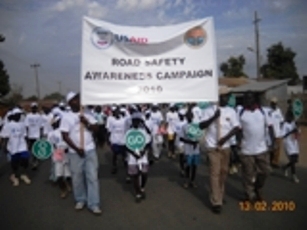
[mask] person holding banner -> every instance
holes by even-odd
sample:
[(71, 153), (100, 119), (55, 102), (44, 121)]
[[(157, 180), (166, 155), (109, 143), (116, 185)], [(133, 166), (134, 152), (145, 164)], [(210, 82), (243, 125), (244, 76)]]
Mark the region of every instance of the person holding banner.
[(205, 143), (208, 150), (208, 154), (210, 167), (210, 185), (211, 189), (210, 195), (210, 199), (212, 206), (212, 211), (217, 214), (222, 211), (223, 197), (224, 199), (225, 182), (228, 174), (230, 157), (230, 151), (231, 139), (239, 130), (239, 122), (235, 111), (231, 108), (228, 105), (229, 90), (222, 88), (219, 91), (220, 96), (219, 99), (219, 106), (213, 105), (204, 111), (203, 116), (204, 121), (200, 122), (199, 126), (202, 129), (207, 128), (205, 135)]
[[(145, 187), (147, 182), (147, 175), (149, 167), (148, 157), (148, 153), (150, 148), (151, 139), (150, 132), (149, 128), (145, 124), (141, 112), (136, 112), (131, 115), (132, 123), (131, 127), (126, 133), (126, 150), (128, 153), (128, 174), (133, 177), (133, 181), (135, 192), (136, 193), (135, 198), (137, 203), (146, 197), (145, 191)], [(131, 135), (131, 131), (135, 132), (135, 135)]]
[(99, 186), (98, 179), (98, 160), (96, 152), (96, 148), (92, 133), (98, 129), (95, 118), (89, 114), (80, 113), (80, 95), (73, 92), (67, 93), (66, 99), (72, 111), (66, 113), (61, 120), (60, 129), (63, 139), (69, 147), (68, 154), (69, 164), (72, 176), (72, 181), (74, 197), (76, 202), (75, 209), (78, 210), (82, 210), (86, 204), (89, 210), (96, 215), (100, 215), (102, 212), (100, 208)]

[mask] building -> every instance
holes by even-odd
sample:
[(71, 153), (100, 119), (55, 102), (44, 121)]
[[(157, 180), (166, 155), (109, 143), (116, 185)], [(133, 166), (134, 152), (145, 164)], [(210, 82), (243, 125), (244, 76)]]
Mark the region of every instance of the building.
[(246, 84), (233, 88), (231, 92), (235, 94), (238, 104), (242, 104), (243, 103), (243, 99), (244, 93), (249, 91), (257, 93), (260, 101), (262, 105), (268, 105), (269, 102), (272, 97), (276, 97), (277, 98), (279, 102), (278, 103), (280, 107), (284, 112), (287, 106), (288, 95), (287, 90), (287, 86), (288, 80), (273, 80), (271, 81), (257, 81)]

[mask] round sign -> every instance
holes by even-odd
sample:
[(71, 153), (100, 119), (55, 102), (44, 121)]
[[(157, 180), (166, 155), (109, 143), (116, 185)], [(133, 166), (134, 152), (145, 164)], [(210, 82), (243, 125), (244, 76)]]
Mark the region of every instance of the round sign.
[(125, 140), (126, 145), (128, 148), (129, 149), (133, 151), (139, 151), (143, 150), (146, 145), (146, 137), (143, 132), (140, 131), (136, 129), (131, 129), (126, 133)]
[(210, 102), (199, 102), (198, 105), (199, 108), (204, 109), (205, 109), (210, 106)]
[(194, 140), (198, 140), (202, 137), (203, 133), (203, 131), (199, 128), (199, 124), (195, 123), (193, 123), (189, 125), (187, 131), (187, 137), (190, 139)]
[(292, 107), (293, 113), (296, 119), (297, 119), (302, 115), (303, 111), (303, 104), (301, 100), (299, 99), (295, 99), (292, 104)]
[(51, 156), (53, 152), (53, 148), (51, 143), (45, 140), (37, 140), (33, 145), (32, 150), (32, 154), (37, 158), (41, 160), (45, 160), (51, 157)]
[(231, 107), (235, 108), (236, 106), (236, 98), (234, 94), (231, 94), (228, 101), (228, 105)]

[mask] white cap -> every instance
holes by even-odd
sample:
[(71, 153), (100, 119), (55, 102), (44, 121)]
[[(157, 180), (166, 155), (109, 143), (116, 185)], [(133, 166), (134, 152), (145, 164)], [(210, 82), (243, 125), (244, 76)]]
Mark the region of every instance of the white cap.
[(66, 96), (66, 101), (67, 103), (74, 98), (77, 94), (76, 92), (69, 92)]
[(150, 110), (146, 110), (145, 113), (146, 114), (150, 114), (152, 112)]
[(125, 108), (121, 107), (120, 110), (122, 112), (126, 112), (127, 110)]
[(53, 124), (61, 119), (61, 117), (57, 115), (55, 116), (54, 116), (51, 122), (51, 124)]
[(131, 119), (143, 119), (142, 113), (138, 112), (136, 112), (131, 115)]
[(14, 108), (11, 112), (11, 115), (21, 114), (24, 112), (22, 110), (18, 108)]
[(65, 105), (65, 103), (64, 102), (60, 102), (59, 105), (60, 107), (64, 107)]
[(157, 107), (158, 105), (158, 103), (152, 103), (152, 107), (153, 106)]
[(70, 106), (66, 106), (66, 110), (69, 111), (71, 110), (71, 107)]
[(112, 106), (111, 109), (113, 111), (115, 111), (117, 108), (117, 106)]
[(185, 115), (186, 113), (186, 109), (180, 109), (179, 112), (180, 115)]
[(175, 106), (175, 103), (172, 103), (168, 106), (171, 108)]
[(32, 102), (31, 105), (31, 107), (37, 107), (38, 105), (36, 102)]

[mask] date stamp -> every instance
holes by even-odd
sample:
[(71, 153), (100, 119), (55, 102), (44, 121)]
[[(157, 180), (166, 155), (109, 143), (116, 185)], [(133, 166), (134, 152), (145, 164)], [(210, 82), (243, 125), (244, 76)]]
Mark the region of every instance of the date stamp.
[(278, 201), (271, 201), (273, 202), (261, 201), (253, 202), (245, 201), (239, 202), (239, 209), (242, 211), (246, 211), (246, 212), (250, 211), (257, 212), (292, 212), (296, 210), (296, 203), (293, 201), (285, 201), (282, 200)]

